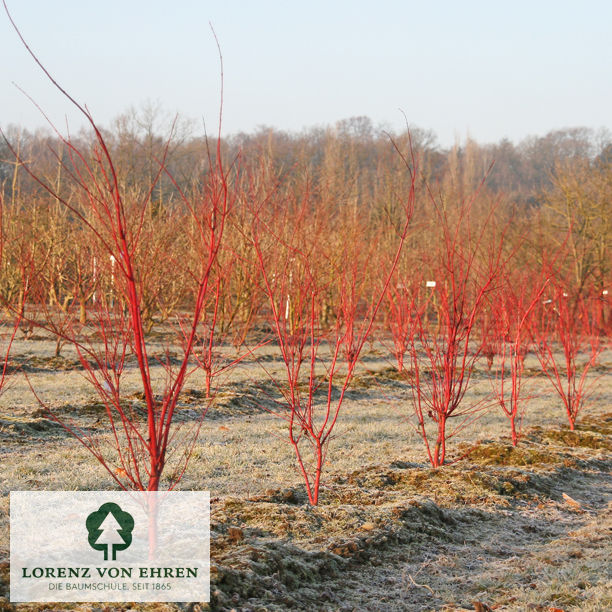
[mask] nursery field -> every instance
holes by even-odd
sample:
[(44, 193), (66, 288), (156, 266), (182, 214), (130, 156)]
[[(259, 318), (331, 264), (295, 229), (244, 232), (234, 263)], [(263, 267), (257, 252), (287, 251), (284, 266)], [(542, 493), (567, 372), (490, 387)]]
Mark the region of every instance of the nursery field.
[[(97, 395), (83, 376), (80, 363), (69, 346), (56, 358), (54, 341), (41, 335), (14, 343), (10, 360), (13, 373), (0, 400), (0, 610), (446, 610), (563, 610), (600, 611), (612, 608), (612, 350), (603, 350), (589, 373), (593, 391), (573, 430), (569, 431), (563, 405), (532, 353), (527, 355), (524, 372), (526, 407), (523, 435), (516, 448), (511, 445), (508, 420), (496, 406), (480, 412), (480, 418), (448, 441), (447, 465), (432, 469), (414, 422), (409, 382), (397, 374), (387, 350), (377, 343), (365, 346), (346, 396), (327, 452), (318, 506), (309, 503), (292, 447), (287, 443), (286, 422), (270, 412), (277, 392), (269, 380), (284, 367), (276, 345), (268, 344), (242, 360), (225, 378), (219, 375), (207, 415), (203, 376), (197, 373), (182, 388), (173, 427), (200, 427), (190, 463), (177, 489), (211, 492), (211, 604), (10, 604), (8, 598), (9, 536), (9, 492), (13, 490), (98, 490), (118, 487), (99, 463), (41, 407), (41, 401), (65, 422), (71, 422), (102, 441), (111, 434)], [(477, 403), (491, 392), (491, 373), (478, 361), (463, 403)], [(127, 361), (122, 380), (122, 395), (137, 411), (145, 405), (139, 392), (137, 362)], [(235, 357), (234, 349), (222, 347), (226, 360)], [(160, 366), (151, 365), (153, 379), (162, 374)], [(158, 349), (162, 353), (169, 340), (160, 337)], [(155, 354), (156, 342), (151, 342), (148, 354)]]
[[(0, 610), (190, 610), (260, 611), (271, 610), (387, 611), (534, 610), (553, 612), (612, 610), (612, 141), (609, 134), (582, 127), (558, 130), (517, 143), (436, 145), (435, 135), (406, 121), (402, 132), (387, 131), (362, 115), (295, 134), (261, 126), (255, 133), (225, 134), (222, 52), (216, 37), (220, 83), (218, 119), (213, 129), (197, 135), (182, 117), (166, 118), (155, 105), (124, 114), (103, 126), (29, 43), (4, 2), (7, 18), (48, 84), (85, 124), (79, 131), (52, 125), (43, 100), (31, 99), (52, 129), (30, 132), (15, 124), (0, 129)], [(211, 601), (144, 605), (147, 595), (180, 599), (170, 583), (143, 583), (141, 601), (125, 604), (12, 604), (9, 599), (10, 554), (25, 578), (64, 579), (65, 570), (28, 576), (9, 540), (10, 491), (210, 491), (211, 504)], [(173, 545), (188, 542), (206, 558), (205, 511), (187, 494), (190, 512), (176, 511), (162, 540), (157, 501), (147, 501), (147, 565), (179, 557)], [(107, 499), (85, 519), (89, 546), (109, 559), (132, 544), (133, 515)], [(59, 535), (36, 513), (55, 558)], [(29, 550), (28, 537), (13, 531), (15, 540)], [(195, 514), (193, 532), (181, 519)], [(34, 585), (62, 591), (64, 583)]]

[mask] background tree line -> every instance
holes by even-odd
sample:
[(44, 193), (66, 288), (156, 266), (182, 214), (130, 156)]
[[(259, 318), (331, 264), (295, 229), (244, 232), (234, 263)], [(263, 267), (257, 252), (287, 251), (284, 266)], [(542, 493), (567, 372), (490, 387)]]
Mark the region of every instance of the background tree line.
[[(612, 140), (609, 134), (584, 128), (558, 130), (514, 144), (507, 140), (485, 145), (470, 139), (447, 150), (437, 145), (434, 133), (416, 128), (391, 135), (375, 127), (368, 117), (353, 117), (329, 126), (290, 133), (266, 127), (224, 138), (219, 149), (228, 165), (235, 160), (238, 191), (216, 273), (220, 287), (218, 324), (240, 342), (265, 304), (253, 271), (256, 267), (249, 236), (252, 213), (250, 201), (267, 201), (270, 226), (282, 224), (287, 213), (301, 214), (305, 241), (312, 230), (326, 236), (327, 244), (339, 246), (348, 237), (363, 245), (375, 244), (371, 259), (383, 261), (393, 241), (393, 224), (401, 223), (403, 195), (410, 189), (411, 178), (399, 153), (411, 146), (420, 165), (413, 221), (399, 268), (407, 273), (416, 266), (425, 267), (426, 255), (440, 238), (438, 224), (431, 208), (431, 195), (452, 215), (452, 209), (479, 191), (470, 222), (476, 228), (494, 206), (498, 227), (505, 226), (505, 249), (517, 251), (516, 266), (540, 266), (549, 253), (563, 249), (559, 262), (564, 281), (573, 292), (604, 291), (611, 283), (612, 209)], [(0, 179), (3, 204), (3, 266), (0, 289), (5, 305), (24, 301), (50, 306), (85, 321), (88, 303), (95, 302), (97, 294), (112, 292), (105, 269), (115, 264), (98, 255), (79, 224), (44, 185), (70, 202), (75, 198), (79, 164), (51, 133), (10, 126), (0, 147)], [(187, 223), (181, 194), (196, 193), (215, 159), (217, 142), (193, 135), (193, 125), (180, 119), (172, 120), (153, 104), (138, 111), (131, 110), (118, 118), (103, 134), (117, 167), (120, 188), (128, 201), (151, 200), (142, 230), (147, 237), (137, 255), (152, 264), (144, 267), (142, 315), (150, 328), (190, 301), (186, 273), (193, 258), (188, 232), (172, 230)], [(324, 321), (340, 315), (334, 311), (335, 296), (329, 295), (329, 308), (320, 314)], [(84, 131), (73, 139), (86, 151), (94, 138)], [(201, 155), (208, 145), (213, 157)], [(271, 235), (283, 235), (280, 226)]]

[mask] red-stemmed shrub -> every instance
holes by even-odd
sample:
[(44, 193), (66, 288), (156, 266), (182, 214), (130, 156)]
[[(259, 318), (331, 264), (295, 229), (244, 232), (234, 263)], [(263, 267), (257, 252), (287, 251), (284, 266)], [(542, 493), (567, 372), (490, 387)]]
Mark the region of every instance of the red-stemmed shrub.
[(491, 369), (494, 373), (493, 390), (500, 408), (510, 423), (512, 445), (517, 445), (521, 435), (526, 402), (530, 398), (525, 393), (523, 374), (525, 357), (531, 345), (531, 329), (535, 310), (542, 299), (542, 295), (548, 283), (548, 279), (539, 279), (525, 272), (518, 274), (506, 271), (491, 303), (491, 314), (489, 319), (495, 323), (488, 330), (489, 335), (488, 342), (493, 348), (497, 358)]
[[(335, 426), (361, 353), (387, 291), (405, 241), (413, 208), (415, 173), (412, 166), (412, 187), (405, 196), (403, 218), (394, 246), (383, 266), (372, 276), (372, 265), (382, 257), (375, 257), (378, 240), (364, 231), (364, 219), (355, 214), (352, 220), (334, 218), (333, 214), (318, 207), (314, 198), (304, 196), (292, 199), (287, 193), (266, 199), (253, 213), (251, 234), (258, 261), (262, 287), (268, 302), (268, 316), (283, 364), (282, 373), (265, 369), (282, 398), (271, 411), (286, 421), (288, 441), (294, 450), (299, 471), (304, 480), (309, 501), (313, 506), (318, 503), (324, 465)], [(332, 240), (328, 229), (342, 227), (341, 235)], [(331, 309), (333, 317), (328, 312), (330, 299), (334, 300)]]
[[(195, 288), (189, 311), (179, 316), (180, 355), (175, 359), (167, 346), (162, 355), (152, 357), (145, 335), (147, 323), (143, 296), (152, 293), (146, 283), (151, 271), (166, 266), (173, 254), (147, 244), (146, 220), (151, 216), (152, 194), (161, 176), (168, 173), (165, 162), (170, 139), (160, 159), (152, 160), (158, 169), (147, 190), (135, 192), (121, 184), (118, 170), (104, 135), (87, 108), (80, 104), (57, 83), (30, 49), (15, 26), (21, 40), (49, 80), (84, 117), (91, 131), (90, 140), (84, 143), (55, 132), (63, 147), (63, 155), (57, 155), (66, 180), (72, 182), (68, 197), (58, 191), (23, 160), (19, 160), (32, 179), (57, 202), (67, 209), (102, 256), (96, 272), (99, 281), (111, 291), (100, 296), (90, 309), (86, 330), (62, 329), (60, 334), (75, 347), (86, 376), (101, 400), (111, 433), (110, 443), (66, 421), (50, 409), (49, 415), (77, 438), (98, 460), (120, 487), (141, 490), (158, 490), (169, 459), (173, 459), (173, 469), (168, 475), (168, 488), (175, 486), (182, 476), (191, 454), (197, 431), (179, 441), (174, 421), (179, 396), (187, 378), (195, 370), (191, 359), (201, 325), (206, 322), (206, 305), (215, 289), (212, 272), (220, 250), (227, 217), (233, 197), (229, 181), (232, 168), (226, 169), (221, 155), (220, 119), (216, 150), (207, 149), (208, 168), (198, 188), (187, 194), (174, 182), (184, 212), (183, 221), (176, 226), (189, 237), (197, 256), (192, 262), (174, 261), (174, 271), (179, 270)], [(144, 414), (122, 398), (121, 379), (128, 359), (135, 359), (144, 403)], [(157, 382), (151, 368), (157, 362), (164, 374), (162, 383)], [(46, 326), (53, 331), (60, 333), (52, 324)]]
[[(411, 381), (412, 401), (416, 417), (416, 427), (425, 444), (428, 459), (434, 468), (443, 465), (447, 459), (447, 441), (468, 425), (491, 401), (486, 397), (469, 404), (464, 401), (474, 370), (483, 350), (483, 343), (477, 336), (479, 318), (483, 313), (487, 299), (504, 265), (504, 231), (498, 232), (494, 222), (495, 207), (493, 206), (480, 224), (476, 224), (471, 214), (477, 194), (460, 202), (455, 209), (448, 207), (446, 202), (439, 201), (431, 194), (430, 200), (438, 233), (432, 229), (432, 243), (429, 254), (424, 254), (423, 263), (432, 279), (429, 283), (423, 278), (417, 301), (423, 305), (414, 310), (416, 317), (410, 342)], [(429, 430), (428, 423), (434, 424), (434, 431)]]
[(551, 282), (550, 290), (546, 292), (539, 309), (538, 316), (533, 326), (534, 346), (543, 370), (562, 401), (571, 431), (575, 429), (576, 421), (585, 404), (592, 385), (589, 373), (602, 349), (602, 345), (597, 324), (597, 314), (592, 307), (592, 302), (587, 293), (572, 293), (567, 284), (556, 278)]

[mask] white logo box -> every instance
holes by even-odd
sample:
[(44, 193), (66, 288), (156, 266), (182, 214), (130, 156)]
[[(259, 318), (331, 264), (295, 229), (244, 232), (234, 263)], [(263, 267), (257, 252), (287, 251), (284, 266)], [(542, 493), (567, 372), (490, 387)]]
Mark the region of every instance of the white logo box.
[(209, 602), (210, 578), (210, 492), (161, 491), (157, 492), (59, 491), (15, 491), (10, 493), (10, 602)]

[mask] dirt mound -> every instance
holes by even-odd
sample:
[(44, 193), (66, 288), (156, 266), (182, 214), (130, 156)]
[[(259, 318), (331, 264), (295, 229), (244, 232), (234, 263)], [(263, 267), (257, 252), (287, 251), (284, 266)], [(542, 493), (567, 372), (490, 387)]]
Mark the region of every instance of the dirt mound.
[[(550, 430), (530, 430), (518, 449), (499, 441), (482, 442), (463, 462), (436, 469), (400, 460), (387, 465), (371, 465), (333, 479), (325, 487), (319, 507), (310, 507), (301, 488), (273, 490), (249, 499), (227, 499), (212, 508), (212, 544), (213, 558), (211, 610), (256, 609), (276, 610), (337, 609), (381, 609), (346, 605), (347, 595), (342, 586), (348, 575), (374, 574), (390, 564), (400, 565), (412, 557), (422, 559), (470, 545), (483, 547), (494, 559), (513, 557), (503, 546), (506, 541), (513, 551), (519, 544), (528, 551), (535, 541), (551, 547), (555, 538), (565, 533), (572, 516), (592, 515), (603, 502), (597, 496), (597, 486), (612, 468), (612, 460), (587, 459), (601, 447), (590, 445), (591, 438), (578, 438), (583, 455), (580, 463), (571, 461), (576, 444), (564, 445), (565, 438)], [(427, 604), (426, 591), (404, 605), (391, 603), (384, 609), (397, 610), (429, 609), (432, 601), (442, 605), (444, 600), (432, 596)], [(589, 585), (585, 582), (572, 597), (578, 603), (586, 600)], [(510, 603), (519, 599), (508, 590), (498, 593), (498, 601)], [(564, 516), (567, 523), (551, 524), (551, 513)], [(422, 586), (412, 578), (412, 589)], [(570, 560), (578, 553), (566, 553)], [(564, 592), (562, 601), (570, 603)], [(541, 440), (551, 441), (547, 448)]]
[(32, 418), (28, 419), (22, 418), (11, 418), (6, 416), (0, 419), (0, 432), (9, 432), (21, 436), (36, 436), (45, 433), (57, 434), (65, 431), (59, 423), (47, 418)]

